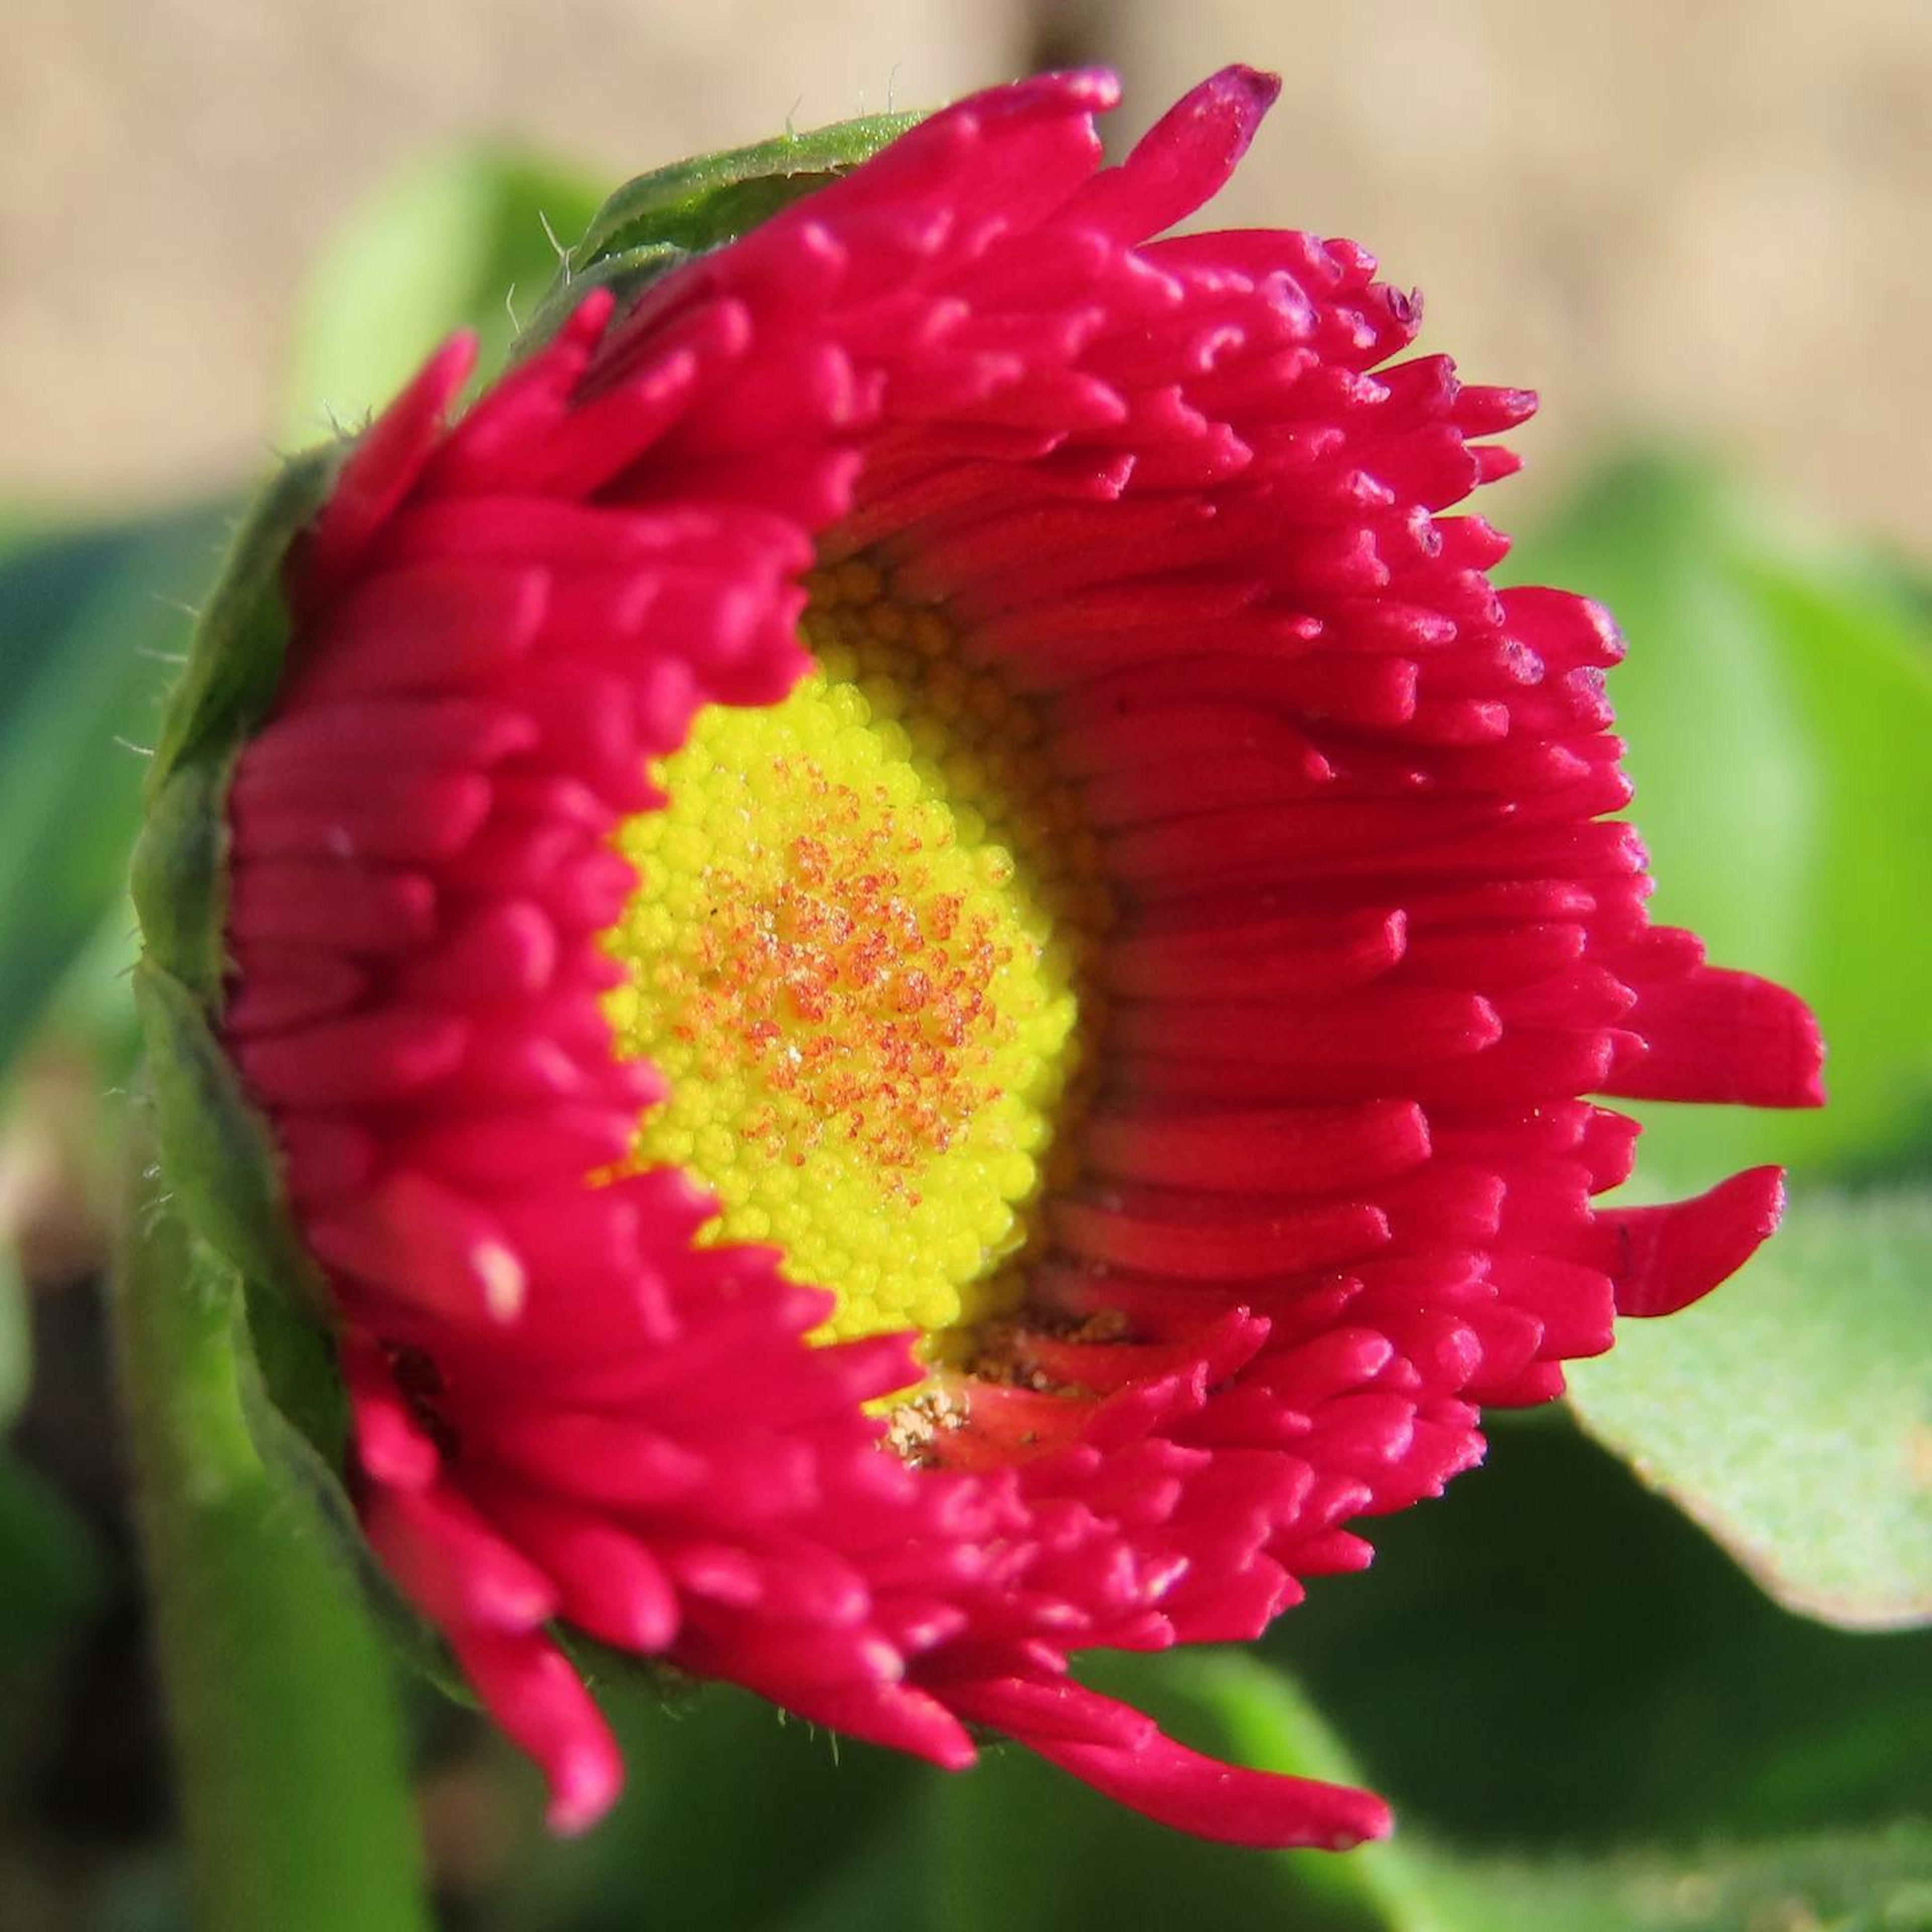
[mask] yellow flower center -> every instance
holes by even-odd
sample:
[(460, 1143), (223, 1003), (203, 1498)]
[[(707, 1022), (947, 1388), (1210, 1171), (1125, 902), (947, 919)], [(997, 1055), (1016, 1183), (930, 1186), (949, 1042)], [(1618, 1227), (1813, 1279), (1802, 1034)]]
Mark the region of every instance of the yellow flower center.
[(916, 1326), (935, 1340), (1016, 1307), (1034, 1208), (1083, 1096), (1083, 1048), (1094, 1019), (1086, 955), (1108, 910), (1065, 788), (1052, 786), (1035, 750), (1038, 721), (994, 674), (964, 664), (941, 613), (899, 602), (877, 567), (858, 561), (814, 574), (802, 630), (818, 666), (781, 704), (761, 710), (709, 707), (658, 776), (670, 803), (627, 821), (619, 838), (641, 883), (608, 944), (628, 974), (607, 1001), (621, 1053), (648, 1057), (669, 1079), (670, 1095), (644, 1120), (632, 1164), (682, 1166), (719, 1198), (710, 1239), (776, 1244), (790, 1278), (833, 1289), (838, 1304), (818, 1340)]

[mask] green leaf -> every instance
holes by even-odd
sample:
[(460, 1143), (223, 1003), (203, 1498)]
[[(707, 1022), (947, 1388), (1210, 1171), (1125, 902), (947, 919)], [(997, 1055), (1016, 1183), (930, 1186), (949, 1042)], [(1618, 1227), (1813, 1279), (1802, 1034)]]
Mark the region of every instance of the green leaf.
[(144, 761), (139, 748), (154, 743), (162, 668), (153, 660), (183, 650), (188, 625), (172, 599), (197, 597), (206, 585), (220, 535), (220, 512), (203, 506), (142, 521), (25, 542), (0, 561), (0, 903), (14, 910), (0, 954), (0, 1070), (5, 1068), (34, 1028), (55, 990), (124, 900), (128, 853), (140, 823)]
[(856, 1932), (856, 1928), (891, 1928), (896, 1932), (922, 1932), (927, 1922), (925, 1905), (930, 1892), (925, 1862), (926, 1846), (916, 1831), (877, 1829), (860, 1855), (846, 1858), (824, 1885), (770, 1918), (759, 1922), (770, 1932)]
[(1572, 1402), (1587, 1428), (1720, 1540), (1772, 1595), (1796, 1610), (1850, 1628), (1891, 1628), (1932, 1619), (1932, 1194), (1914, 1192), (1852, 1199), (1800, 1192), (1778, 1237), (1717, 1295), (1663, 1324), (1627, 1325), (1612, 1356), (1572, 1369)]
[(582, 231), (598, 203), (598, 190), (574, 170), (524, 155), (481, 148), (437, 157), (395, 180), (361, 209), (317, 263), (297, 309), (291, 352), (286, 435), (296, 444), (312, 442), (337, 425), (352, 430), (392, 398), (439, 344), (459, 328), (474, 328), (482, 338), (482, 370), (499, 366), (516, 332), (513, 308), (528, 315), (557, 272), (560, 249)]
[(1603, 476), (1557, 525), (1520, 549), (1510, 574), (1580, 589), (1607, 602), (1628, 634), (1630, 652), (1610, 682), (1637, 790), (1633, 815), (1652, 854), (1658, 917), (1702, 932), (1716, 960), (1785, 982), (1814, 1005), (1828, 1044), (1828, 1108), (1780, 1115), (1712, 1108), (1645, 1107), (1646, 1170), (1682, 1187), (1700, 1188), (1732, 1168), (1773, 1160), (1799, 1166), (1866, 1170), (1926, 1147), (1932, 1111), (1932, 1006), (1922, 984), (1932, 899), (1922, 888), (1932, 817), (1932, 629), (1871, 562), (1783, 530), (1717, 478), (1683, 464), (1634, 462)]
[(125, 894), (116, 896), (40, 1010), (36, 1029), (34, 1047), (49, 1055), (69, 1053), (82, 1057), (95, 1072), (95, 1091), (103, 1136), (100, 1172), (115, 1172), (116, 1164), (106, 1142), (116, 1134), (124, 1112), (122, 1102), (139, 1058), (140, 1034), (128, 981), (137, 954), (136, 921)]
[(0, 1696), (17, 1692), (24, 1679), (82, 1625), (106, 1593), (106, 1566), (94, 1536), (69, 1504), (40, 1476), (4, 1448), (0, 1448)]
[(1496, 1851), (1538, 1845), (1607, 1851), (1622, 1844), (1862, 1827), (1876, 1818), (1932, 1808), (1932, 1631), (1850, 1634), (1792, 1615), (1766, 1598), (1702, 1532), (1557, 1411), (1492, 1417), (1486, 1465), (1457, 1479), (1444, 1498), (1376, 1522), (1377, 1562), (1365, 1575), (1319, 1580), (1265, 1640), (1264, 1653), (1291, 1668), (1397, 1812), (1400, 1845), (1424, 1832)]
[(0, 1228), (0, 1431), (8, 1428), (24, 1407), (31, 1387), (32, 1341), (27, 1292), (9, 1231)]
[(1461, 1932), (1932, 1932), (1932, 1826), (1906, 1822), (1882, 1830), (1798, 1838), (1750, 1846), (1720, 1843), (1696, 1857), (1640, 1853), (1601, 1861), (1466, 1861), (1435, 1848), (1420, 1848), (1416, 1856), (1431, 1899), (1430, 1924)]
[[(710, 1685), (674, 1710), (632, 1682), (609, 1684), (602, 1698), (622, 1745), (628, 1773), (626, 1795), (609, 1820), (584, 1841), (532, 1841), (487, 1902), (479, 1921), (484, 1932), (633, 1932), (644, 1926), (714, 1928), (722, 1932), (784, 1924), (824, 1887), (836, 1894), (887, 1858), (885, 1846), (916, 1841), (908, 1810), (921, 1790), (942, 1775), (886, 1751), (835, 1739), (729, 1685)], [(538, 1810), (533, 1772), (520, 1764), (511, 1774), (530, 1792), (524, 1815)], [(916, 1871), (903, 1869), (910, 1912), (924, 1894)]]

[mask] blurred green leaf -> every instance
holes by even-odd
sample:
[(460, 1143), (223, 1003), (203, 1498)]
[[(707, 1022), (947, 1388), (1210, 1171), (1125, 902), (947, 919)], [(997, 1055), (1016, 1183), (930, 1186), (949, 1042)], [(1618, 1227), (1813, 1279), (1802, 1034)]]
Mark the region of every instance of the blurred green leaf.
[(1932, 1632), (1848, 1634), (1792, 1615), (1764, 1597), (1707, 1538), (1558, 1412), (1493, 1418), (1488, 1464), (1458, 1479), (1444, 1498), (1376, 1524), (1378, 1561), (1365, 1575), (1322, 1580), (1265, 1640), (1265, 1653), (1289, 1667), (1396, 1810), (1404, 1833), (1448, 1838), (1471, 1848), (1603, 1850), (1641, 1842), (1688, 1846), (1712, 1838), (1862, 1828), (1878, 1820), (1932, 1808)]
[(428, 160), (388, 184), (362, 208), (317, 262), (298, 304), (293, 328), (284, 436), (297, 446), (315, 441), (338, 426), (351, 430), (393, 396), (440, 341), (460, 327), (475, 328), (482, 338), (482, 369), (499, 366), (517, 329), (513, 310), (527, 317), (557, 272), (560, 252), (585, 230), (602, 199), (601, 189), (569, 169), (526, 156), (477, 148)]
[[(36, 1043), (50, 1051), (68, 1046), (86, 1054), (96, 1071), (100, 1132), (105, 1137), (118, 1132), (123, 1100), (139, 1055), (140, 1035), (128, 982), (135, 949), (133, 908), (118, 895), (74, 956), (67, 971), (40, 1009)], [(112, 1148), (104, 1142), (100, 1151), (103, 1173), (116, 1172)]]
[(1795, 1200), (1779, 1236), (1722, 1292), (1663, 1324), (1629, 1324), (1612, 1357), (1573, 1366), (1572, 1401), (1588, 1428), (1720, 1540), (1772, 1595), (1802, 1612), (1852, 1628), (1888, 1628), (1932, 1618), (1932, 1196), (1918, 1192), (1862, 1199), (1806, 1194)]
[(1875, 563), (1782, 530), (1719, 478), (1687, 464), (1645, 460), (1610, 471), (1511, 561), (1510, 576), (1580, 589), (1606, 602), (1628, 633), (1630, 654), (1610, 682), (1638, 792), (1633, 814), (1653, 855), (1658, 917), (1700, 930), (1717, 960), (1784, 981), (1814, 1004), (1829, 1046), (1826, 1110), (1774, 1116), (1738, 1109), (1644, 1107), (1648, 1169), (1680, 1186), (1700, 1187), (1732, 1168), (1767, 1161), (1864, 1170), (1925, 1149), (1932, 1111), (1932, 1000), (1924, 997), (1932, 906), (1925, 874), (1932, 830), (1932, 632)]
[(932, 1893), (926, 1865), (926, 1845), (917, 1832), (876, 1830), (861, 1853), (844, 1861), (824, 1886), (766, 1922), (760, 1932), (922, 1932), (929, 1922), (926, 1906)]
[(1637, 1854), (1606, 1860), (1539, 1863), (1510, 1860), (1469, 1862), (1428, 1848), (1416, 1854), (1432, 1900), (1430, 1923), (1466, 1932), (1932, 1932), (1932, 1826), (1904, 1823), (1872, 1832), (1798, 1838), (1760, 1846), (1718, 1845), (1694, 1858)]
[(0, 1229), (0, 1431), (4, 1431), (14, 1420), (24, 1406), (31, 1387), (32, 1342), (27, 1293), (9, 1231)]
[[(854, 1861), (870, 1864), (906, 1835), (908, 1808), (920, 1786), (939, 1775), (883, 1750), (836, 1740), (730, 1687), (710, 1686), (678, 1708), (628, 1684), (609, 1686), (604, 1700), (623, 1747), (629, 1774), (626, 1793), (610, 1820), (581, 1842), (536, 1840), (487, 1901), (480, 1922), (486, 1932), (634, 1932), (643, 1926), (701, 1926), (710, 1932), (742, 1932), (789, 1923), (824, 1886), (840, 1888), (854, 1880)], [(539, 1808), (532, 1790), (522, 1815), (534, 1816)]]
[(154, 662), (184, 648), (188, 625), (176, 603), (197, 597), (212, 574), (222, 519), (216, 508), (200, 506), (137, 522), (32, 540), (0, 558), (0, 904), (15, 908), (0, 955), (0, 1070), (26, 1040), (49, 998), (123, 897), (129, 850), (140, 819), (143, 747), (152, 744), (166, 665)]
[[(1022, 1932), (1199, 1923), (1220, 1928), (1385, 1928), (1385, 1932), (1932, 1932), (1932, 1828), (1918, 1825), (1688, 1850), (1618, 1852), (1598, 1858), (1472, 1857), (1440, 1840), (1401, 1833), (1394, 1844), (1347, 1855), (1252, 1853), (1211, 1846), (1147, 1825), (1016, 1748), (1004, 1749), (965, 1777), (931, 1781), (917, 1834), (897, 1830), (806, 1906), (776, 1922), (783, 1932), (831, 1932), (835, 1926), (888, 1925), (940, 1932)], [(1153, 1658), (1095, 1658), (1086, 1675), (1154, 1712), (1178, 1736), (1242, 1762), (1324, 1778), (1360, 1778), (1304, 1696), (1286, 1678), (1246, 1654), (1194, 1653)], [(1418, 1742), (1454, 1763), (1455, 1743), (1433, 1733)], [(1520, 1742), (1532, 1775), (1538, 1750), (1533, 1734)]]
[(4, 1448), (0, 1448), (0, 1694), (17, 1690), (22, 1679), (83, 1622), (105, 1588), (105, 1568), (94, 1538), (76, 1513), (46, 1481)]

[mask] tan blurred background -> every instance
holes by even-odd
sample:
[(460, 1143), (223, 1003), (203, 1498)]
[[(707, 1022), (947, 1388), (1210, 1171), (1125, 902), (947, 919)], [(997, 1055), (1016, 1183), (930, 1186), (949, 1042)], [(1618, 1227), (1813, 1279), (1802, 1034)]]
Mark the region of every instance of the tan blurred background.
[(1784, 494), (1924, 552), (1932, 541), (1932, 470), (1920, 447), (1932, 410), (1932, 3), (1922, 0), (1633, 0), (1568, 7), (1542, 0), (1385, 0), (1352, 8), (1256, 0), (76, 0), (30, 8), (15, 0), (0, 99), (0, 498), (135, 502), (231, 480), (256, 465), (278, 416), (283, 332), (306, 266), (357, 202), (409, 160), (470, 136), (504, 134), (616, 178), (687, 152), (884, 105), (932, 102), (1051, 60), (1103, 58), (1123, 70), (1130, 91), (1118, 133), (1136, 131), (1191, 80), (1232, 58), (1279, 69), (1286, 94), (1221, 217), (1355, 235), (1430, 299), (1426, 346), (1449, 349), (1473, 376), (1540, 387), (1546, 415), (1521, 440), (1534, 466), (1514, 506), (1560, 486), (1585, 457), (1658, 431), (1728, 448)]

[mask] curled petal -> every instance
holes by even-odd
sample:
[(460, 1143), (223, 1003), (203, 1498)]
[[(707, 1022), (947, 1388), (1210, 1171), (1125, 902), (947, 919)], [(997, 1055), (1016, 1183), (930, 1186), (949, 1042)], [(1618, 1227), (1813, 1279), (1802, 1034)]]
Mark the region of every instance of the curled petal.
[(1606, 1210), (1598, 1219), (1613, 1244), (1612, 1272), (1618, 1312), (1636, 1317), (1672, 1314), (1697, 1300), (1736, 1271), (1775, 1229), (1783, 1214), (1785, 1198), (1782, 1169), (1766, 1166), (1736, 1175), (1696, 1198), (1666, 1206)]

